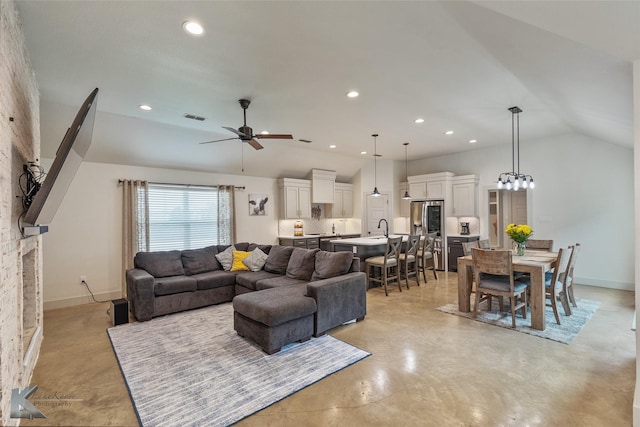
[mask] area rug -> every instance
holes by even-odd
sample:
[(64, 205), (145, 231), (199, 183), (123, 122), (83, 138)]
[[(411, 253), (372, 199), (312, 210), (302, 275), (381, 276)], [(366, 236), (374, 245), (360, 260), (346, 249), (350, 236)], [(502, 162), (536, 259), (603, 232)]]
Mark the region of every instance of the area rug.
[[(576, 299), (577, 307), (571, 307), (572, 311), (572, 316), (566, 316), (563, 311), (562, 307), (559, 302), (559, 309), (561, 325), (557, 324), (551, 307), (546, 307), (545, 315), (546, 327), (544, 331), (537, 330), (530, 327), (531, 320), (528, 312), (528, 318), (524, 319), (517, 312), (516, 319), (516, 331), (560, 342), (565, 344), (569, 344), (575, 339), (582, 328), (597, 310), (600, 304), (599, 302), (581, 299)], [(505, 312), (501, 312), (497, 311), (497, 301), (492, 306), (493, 311), (486, 311), (486, 302), (483, 302), (476, 318), (473, 311), (468, 313), (458, 311), (458, 303), (454, 302), (437, 308), (439, 310), (451, 314), (506, 328), (513, 330), (511, 316), (508, 304), (505, 302)]]
[(256, 345), (238, 336), (233, 329), (233, 309), (230, 303), (166, 316), (149, 321), (120, 325), (107, 330), (141, 425), (146, 426), (222, 426), (232, 424), (370, 355), (366, 352), (327, 335), (301, 343), (290, 344), (274, 355), (267, 355)]

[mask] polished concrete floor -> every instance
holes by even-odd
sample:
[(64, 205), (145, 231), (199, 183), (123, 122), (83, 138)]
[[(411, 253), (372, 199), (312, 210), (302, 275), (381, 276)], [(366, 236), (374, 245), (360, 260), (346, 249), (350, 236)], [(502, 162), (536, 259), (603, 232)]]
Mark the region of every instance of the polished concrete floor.
[[(392, 286), (388, 298), (380, 288), (368, 292), (368, 314), (363, 322), (341, 326), (331, 331), (331, 335), (370, 352), (371, 356), (303, 390), (240, 422), (240, 426), (605, 426), (632, 426), (632, 403), (635, 380), (635, 335), (630, 329), (634, 308), (634, 293), (582, 286), (576, 286), (576, 297), (601, 301), (601, 306), (570, 346), (440, 312), (434, 308), (457, 299), (457, 278), (455, 274), (439, 272), (440, 278), (402, 292)], [(43, 348), (31, 383), (40, 387), (30, 400), (47, 415), (48, 419), (22, 420), (21, 425), (108, 426), (137, 425), (137, 420), (124, 382), (105, 330), (109, 326), (108, 303), (45, 311)], [(185, 420), (193, 408), (184, 401)]]

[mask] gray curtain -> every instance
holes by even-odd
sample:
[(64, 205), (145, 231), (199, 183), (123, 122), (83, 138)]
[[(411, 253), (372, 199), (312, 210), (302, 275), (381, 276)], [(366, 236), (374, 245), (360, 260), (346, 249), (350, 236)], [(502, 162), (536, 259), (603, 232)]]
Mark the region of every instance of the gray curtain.
[(122, 263), (123, 267), (122, 284), (122, 297), (126, 299), (126, 288), (125, 271), (133, 267), (133, 259), (137, 252), (149, 250), (148, 201), (148, 185), (147, 181), (133, 180), (120, 180), (123, 188), (123, 248), (122, 252), (123, 256)]
[(235, 217), (234, 207), (235, 203), (235, 190), (233, 185), (218, 185), (218, 240), (219, 244), (232, 244), (236, 242)]

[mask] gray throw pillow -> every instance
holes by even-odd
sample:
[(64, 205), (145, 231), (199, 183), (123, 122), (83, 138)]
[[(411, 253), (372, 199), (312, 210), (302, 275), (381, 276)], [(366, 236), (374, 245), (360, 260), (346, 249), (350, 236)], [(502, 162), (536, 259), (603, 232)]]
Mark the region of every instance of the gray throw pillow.
[(186, 275), (192, 275), (221, 269), (222, 267), (214, 256), (218, 253), (216, 245), (203, 248), (191, 250), (183, 250), (181, 256), (184, 269)]
[(311, 280), (311, 278), (315, 268), (315, 260), (316, 254), (320, 249), (314, 249), (294, 248), (288, 263), (286, 271), (286, 277), (302, 280)]
[(243, 263), (252, 271), (259, 271), (262, 269), (266, 262), (268, 255), (264, 253), (261, 249), (255, 248), (248, 257), (243, 260)]
[(342, 252), (331, 252), (321, 251), (315, 254), (315, 268), (311, 280), (313, 281), (325, 279), (345, 274), (350, 270), (353, 260), (353, 253), (344, 251)]
[(177, 250), (173, 251), (138, 252), (134, 259), (134, 267), (146, 270), (148, 273), (157, 278), (183, 275), (185, 274), (181, 258), (181, 251)]
[(286, 246), (274, 245), (269, 252), (264, 268), (265, 271), (282, 275), (286, 274), (286, 271), (289, 260), (294, 248)]
[(230, 271), (233, 264), (233, 252), (237, 249), (232, 245), (226, 249), (222, 252), (215, 255), (215, 257), (220, 263), (225, 271)]

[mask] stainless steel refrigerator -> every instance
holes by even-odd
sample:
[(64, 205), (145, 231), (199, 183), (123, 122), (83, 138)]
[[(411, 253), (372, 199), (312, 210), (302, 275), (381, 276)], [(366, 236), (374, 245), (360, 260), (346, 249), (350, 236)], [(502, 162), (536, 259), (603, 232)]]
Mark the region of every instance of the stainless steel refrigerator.
[(412, 200), (410, 206), (410, 230), (411, 234), (419, 234), (423, 235), (435, 232), (437, 235), (434, 247), (434, 259), (437, 270), (445, 270), (445, 246), (446, 238), (445, 233), (444, 200)]

